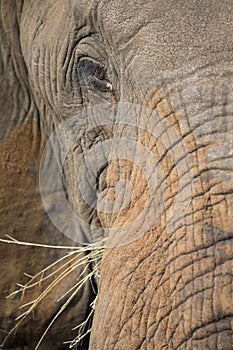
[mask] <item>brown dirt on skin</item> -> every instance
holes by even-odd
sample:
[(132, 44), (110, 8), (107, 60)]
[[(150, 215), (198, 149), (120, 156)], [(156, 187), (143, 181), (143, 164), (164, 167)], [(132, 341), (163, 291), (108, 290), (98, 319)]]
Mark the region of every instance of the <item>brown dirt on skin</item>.
[[(40, 195), (38, 181), (40, 160), (46, 140), (33, 123), (25, 123), (14, 127), (7, 140), (0, 144), (0, 200), (1, 204), (0, 213), (0, 232), (1, 238), (5, 238), (6, 233), (18, 240), (35, 243), (59, 245), (75, 245), (53, 226), (44, 210)], [(63, 251), (0, 243), (1, 267), (0, 274), (1, 288), (0, 319), (0, 344), (5, 337), (7, 333), (15, 324), (15, 318), (24, 311), (18, 309), (20, 305), (35, 300), (46, 287), (46, 282), (31, 289), (25, 293), (23, 301), (20, 294), (12, 300), (4, 298), (17, 288), (16, 283), (23, 284), (29, 280), (23, 273), (34, 275), (66, 253)], [(27, 320), (23, 324), (22, 331), (18, 331), (15, 338), (11, 337), (8, 346), (23, 345), (28, 339), (30, 344), (38, 341), (50, 319), (61, 305), (57, 301), (73, 284), (79, 274), (78, 268), (60, 283)], [(70, 309), (69, 313), (61, 316), (59, 321), (50, 333), (51, 339), (56, 337), (56, 344), (64, 342), (65, 323), (69, 333), (72, 328), (66, 318), (67, 316), (78, 322), (84, 318), (85, 306), (78, 315), (75, 307)], [(48, 337), (45, 344), (45, 349), (52, 348), (49, 344)], [(83, 305), (89, 301), (84, 292), (83, 297), (86, 298)], [(67, 337), (73, 337), (67, 333)]]
[[(216, 228), (224, 232), (231, 231), (233, 228), (233, 219), (232, 215), (229, 215), (229, 208), (233, 208), (233, 196), (226, 196), (223, 194), (232, 191), (233, 187), (233, 180), (227, 180), (223, 181), (217, 178), (211, 178), (207, 172), (200, 174), (203, 169), (206, 170), (206, 166), (208, 162), (206, 154), (209, 148), (217, 147), (220, 146), (219, 141), (212, 140), (212, 144), (206, 144), (206, 147), (198, 148), (197, 143), (193, 134), (189, 134), (182, 141), (189, 152), (189, 156), (192, 163), (190, 166), (192, 166), (193, 195), (195, 196), (200, 193), (203, 193), (199, 198), (192, 201), (190, 208), (188, 210), (191, 214), (193, 211), (196, 215), (200, 215), (200, 212), (204, 207), (207, 212), (209, 209), (209, 217), (211, 217), (211, 226)], [(149, 107), (157, 112), (160, 117), (168, 120), (169, 124), (174, 126), (179, 134), (182, 135), (179, 122), (180, 121), (185, 119), (180, 112), (176, 112), (170, 102), (163, 96), (159, 90), (152, 93), (150, 100), (147, 102)], [(168, 181), (173, 188), (174, 186), (174, 182)], [(221, 164), (219, 161), (219, 169), (221, 169)], [(218, 169), (218, 163), (214, 164)], [(172, 163), (168, 159), (168, 163)]]
[[(39, 192), (38, 183), (38, 174), (39, 162), (43, 147), (43, 144), (38, 141), (33, 134), (31, 124), (23, 124), (15, 127), (9, 136), (9, 138), (0, 145), (0, 162), (1, 170), (0, 185), (1, 213), (1, 219), (0, 223), (1, 231), (1, 237), (7, 234), (17, 237), (19, 239), (30, 241), (35, 238), (32, 232), (38, 232), (42, 224), (44, 214)], [(1, 244), (1, 249), (5, 251), (12, 262), (12, 266), (25, 269), (27, 266), (21, 266), (12, 260), (19, 259), (19, 254), (15, 252), (24, 248), (21, 247), (9, 246)], [(15, 284), (15, 271), (9, 268), (7, 270), (10, 275), (8, 280)], [(31, 265), (29, 260), (26, 265)], [(26, 270), (17, 272), (23, 273)]]
[[(40, 197), (38, 185), (38, 176), (39, 162), (43, 148), (43, 144), (38, 136), (34, 134), (30, 123), (18, 125), (14, 128), (7, 139), (0, 146), (0, 158), (1, 172), (0, 183), (1, 217), (0, 226), (1, 238), (5, 238), (6, 233), (19, 240), (31, 242), (41, 242), (48, 243), (48, 239), (46, 229), (46, 220), (45, 215)], [(3, 300), (0, 313), (2, 317), (1, 324), (2, 329), (9, 330), (13, 325), (18, 312), (18, 308), (21, 303), (19, 300), (4, 299), (8, 294), (15, 290), (17, 282), (24, 282), (27, 280), (24, 275), (25, 272), (33, 274), (43, 268), (47, 258), (48, 251), (40, 249), (26, 247), (22, 246), (8, 245), (0, 243), (1, 257), (1, 263), (0, 280), (5, 282), (1, 287)]]
[[(35, 208), (41, 209), (41, 201), (34, 197), (38, 197), (39, 193), (38, 182), (39, 163), (45, 142), (39, 142), (35, 138), (30, 124), (22, 124), (15, 127), (7, 140), (0, 145), (0, 166), (1, 164), (0, 193), (1, 199), (3, 204), (2, 211), (7, 209), (8, 213), (8, 216), (3, 215), (1, 223), (3, 228), (8, 228), (7, 233), (11, 233), (14, 228), (14, 222), (12, 222), (12, 216), (19, 218), (25, 217), (28, 218), (28, 214)], [(33, 224), (38, 225), (40, 222), (40, 216), (34, 216)], [(20, 203), (20, 207), (16, 206)]]

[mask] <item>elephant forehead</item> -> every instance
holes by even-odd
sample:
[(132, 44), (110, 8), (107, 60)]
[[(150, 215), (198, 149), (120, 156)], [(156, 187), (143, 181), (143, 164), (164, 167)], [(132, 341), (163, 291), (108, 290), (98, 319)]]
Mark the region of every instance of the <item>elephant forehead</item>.
[(119, 52), (123, 52), (124, 61), (127, 62), (125, 57), (133, 55), (127, 61), (136, 60), (138, 65), (138, 58), (143, 57), (141, 64), (147, 59), (152, 67), (152, 60), (157, 66), (159, 70), (175, 67), (195, 59), (201, 59), (203, 55), (206, 61), (212, 53), (221, 51), (225, 48), (232, 49), (232, 42), (230, 33), (233, 33), (233, 27), (229, 24), (233, 23), (232, 6), (232, 2), (228, 0), (224, 0), (220, 7), (219, 1), (207, 1), (203, 2), (199, 1), (165, 1), (167, 2), (155, 1), (131, 0), (126, 2), (112, 1), (99, 1), (97, 10), (98, 14), (98, 18), (102, 19), (104, 31), (109, 36), (110, 42), (114, 41)]

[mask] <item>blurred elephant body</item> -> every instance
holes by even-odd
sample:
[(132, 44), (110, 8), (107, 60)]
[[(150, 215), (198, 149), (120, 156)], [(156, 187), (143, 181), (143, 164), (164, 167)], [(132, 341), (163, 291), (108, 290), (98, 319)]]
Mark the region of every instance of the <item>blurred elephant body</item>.
[[(73, 211), (83, 220), (77, 229), (87, 241), (96, 241), (109, 234), (109, 247), (103, 256), (98, 300), (89, 349), (231, 349), (233, 341), (232, 319), (233, 313), (232, 293), (233, 183), (233, 122), (233, 92), (232, 88), (233, 76), (233, 7), (231, 1), (168, 1), (164, 3), (157, 1), (60, 1), (35, 2), (29, 1), (1, 1), (1, 66), (3, 87), (0, 92), (1, 104), (1, 139), (3, 174), (0, 188), (3, 201), (1, 232), (6, 231), (18, 239), (32, 241), (40, 233), (40, 242), (70, 242), (52, 226), (42, 208), (37, 179), (41, 154), (48, 137), (61, 124), (65, 143), (72, 134), (72, 142), (64, 161), (64, 182), (68, 201)], [(40, 251), (34, 260), (32, 248), (0, 246), (6, 253), (3, 259), (3, 269), (6, 273), (10, 259), (18, 268), (18, 274), (37, 271), (43, 259), (50, 263), (56, 258), (51, 251)], [(62, 332), (56, 344), (46, 337), (44, 347), (58, 349), (63, 335), (66, 339), (70, 321), (79, 313), (79, 322), (84, 318), (91, 295), (91, 288), (89, 284), (79, 296), (74, 308), (66, 313), (51, 335), (52, 339)], [(19, 344), (34, 346), (34, 341), (58, 306), (50, 300), (50, 311), (43, 318), (41, 312), (37, 316), (38, 331), (26, 323), (26, 335), (19, 331), (12, 341), (13, 347)], [(1, 328), (6, 331), (13, 325), (19, 300), (12, 305), (4, 301), (1, 312)], [(11, 270), (4, 285), (4, 297), (15, 284), (15, 271)], [(78, 270), (63, 283), (71, 285), (80, 272)], [(30, 257), (26, 263), (22, 257), (24, 249)], [(64, 292), (57, 287), (55, 300)], [(95, 105), (102, 106), (97, 119)], [(129, 189), (124, 182), (130, 183)]]

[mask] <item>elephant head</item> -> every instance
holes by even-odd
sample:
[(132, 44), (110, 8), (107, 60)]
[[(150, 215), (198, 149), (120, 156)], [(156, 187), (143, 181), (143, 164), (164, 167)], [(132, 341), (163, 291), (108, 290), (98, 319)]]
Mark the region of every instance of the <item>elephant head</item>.
[[(1, 30), (3, 35), (1, 65), (5, 90), (2, 94), (5, 108), (1, 122), (3, 126), (3, 164), (8, 164), (12, 149), (13, 155), (10, 164), (20, 164), (19, 171), (3, 193), (7, 192), (12, 206), (15, 200), (17, 217), (19, 208), (26, 215), (25, 204), (37, 209), (28, 211), (29, 222), (18, 219), (12, 227), (12, 234), (32, 241), (44, 227), (40, 242), (69, 242), (73, 245), (86, 242), (97, 242), (105, 238), (107, 242), (101, 265), (99, 292), (89, 345), (89, 349), (231, 349), (233, 340), (232, 322), (233, 308), (232, 298), (233, 176), (232, 61), (233, 7), (231, 1), (169, 1), (165, 2), (132, 0), (125, 2), (101, 0), (97, 1), (56, 1), (37, 2), (22, 0), (15, 2), (2, 1)], [(92, 297), (91, 286), (87, 285), (51, 332), (51, 339), (59, 333), (70, 336), (70, 325), (77, 314), (81, 323)], [(34, 339), (57, 307), (50, 299), (44, 318), (40, 312), (37, 318), (39, 330), (32, 330), (26, 323), (27, 337), (25, 344), (23, 334), (18, 332), (11, 344), (34, 345)], [(32, 257), (33, 251), (29, 250), (31, 265), (22, 258), (22, 250), (7, 248), (5, 266), (9, 258), (34, 272), (37, 264), (41, 265), (41, 256)], [(15, 308), (4, 306), (3, 324), (6, 331), (15, 316)], [(64, 284), (72, 284), (81, 270), (77, 269), (54, 291), (55, 299), (64, 292)], [(43, 220), (36, 175), (40, 171), (40, 190), (48, 217)], [(19, 193), (16, 201), (13, 197), (18, 187), (30, 192), (24, 199)], [(42, 255), (49, 263), (60, 257), (44, 251)], [(60, 340), (52, 346), (52, 339), (45, 340), (43, 346), (58, 349)], [(13, 282), (13, 272), (7, 280), (5, 292), (9, 290)], [(12, 217), (5, 204), (4, 214), (10, 221)], [(29, 165), (33, 162), (34, 173), (30, 175)], [(47, 146), (40, 162), (43, 143)], [(4, 172), (9, 177), (11, 168)], [(25, 184), (26, 179), (35, 185)], [(3, 229), (8, 224), (4, 218)]]

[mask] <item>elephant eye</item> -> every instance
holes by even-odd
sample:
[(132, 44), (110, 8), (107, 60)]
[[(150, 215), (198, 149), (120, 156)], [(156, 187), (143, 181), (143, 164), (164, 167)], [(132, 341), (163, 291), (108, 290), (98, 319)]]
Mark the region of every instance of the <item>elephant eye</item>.
[(86, 59), (83, 59), (79, 61), (77, 69), (78, 76), (80, 83), (81, 87), (82, 86), (84, 85), (90, 89), (97, 89), (103, 92), (111, 92), (113, 89), (112, 84), (107, 80), (106, 75), (106, 69), (101, 65), (100, 64), (90, 60)]

